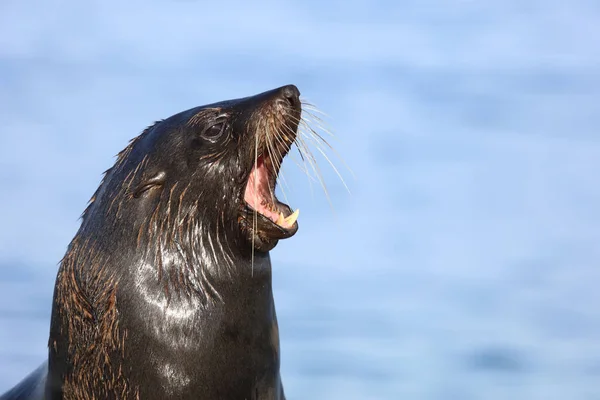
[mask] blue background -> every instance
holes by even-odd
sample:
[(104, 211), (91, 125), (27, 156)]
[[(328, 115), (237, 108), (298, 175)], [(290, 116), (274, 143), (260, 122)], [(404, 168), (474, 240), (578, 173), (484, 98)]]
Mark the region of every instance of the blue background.
[(78, 218), (117, 152), (151, 122), (197, 105), (249, 95), (290, 83), (298, 85), (304, 97), (328, 114), (327, 122), (337, 136), (332, 142), (354, 174), (337, 161), (351, 195), (324, 160), (320, 162), (333, 204), (289, 159), (284, 170), (290, 204), (301, 209), (299, 233), (273, 250), (275, 292), (282, 346), (282, 373), (288, 399), (600, 399), (600, 219), (598, 175), (600, 168), (600, 2), (579, 0), (397, 1), (262, 2), (236, 1), (46, 1), (4, 0), (0, 5), (0, 361), (0, 392), (13, 384), (45, 359), (52, 291), (57, 265), (79, 224)]

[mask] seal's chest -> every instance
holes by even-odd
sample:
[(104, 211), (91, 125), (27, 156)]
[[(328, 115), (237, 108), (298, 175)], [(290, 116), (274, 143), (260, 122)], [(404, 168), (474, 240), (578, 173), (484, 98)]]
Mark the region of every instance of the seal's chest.
[[(138, 329), (128, 338), (131, 342), (129, 353), (125, 358), (126, 368), (133, 370), (132, 379), (144, 384), (140, 388), (140, 398), (215, 398), (270, 398), (256, 394), (275, 390), (279, 385), (279, 344), (277, 322), (270, 312), (258, 314), (251, 312), (242, 315), (228, 311), (226, 307), (199, 310), (193, 315), (182, 314), (177, 319), (174, 315), (150, 318), (155, 322), (154, 328), (141, 335), (142, 330)], [(135, 381), (129, 383), (137, 386)]]

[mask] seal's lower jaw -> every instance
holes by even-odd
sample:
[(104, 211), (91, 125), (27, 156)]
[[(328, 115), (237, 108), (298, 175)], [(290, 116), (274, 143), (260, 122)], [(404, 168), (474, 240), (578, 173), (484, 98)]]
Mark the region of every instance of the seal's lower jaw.
[(240, 212), (240, 221), (242, 229), (256, 250), (267, 252), (275, 247), (279, 240), (291, 237), (298, 231), (297, 219), (299, 214), (299, 210), (293, 212), (289, 206), (281, 202), (275, 197), (274, 190), (277, 173), (268, 155), (261, 155), (257, 159), (250, 173), (243, 195), (242, 208)]

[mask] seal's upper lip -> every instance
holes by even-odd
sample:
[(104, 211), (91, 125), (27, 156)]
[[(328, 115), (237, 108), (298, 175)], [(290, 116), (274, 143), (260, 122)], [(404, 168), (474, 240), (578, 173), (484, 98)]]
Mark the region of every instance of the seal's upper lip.
[(257, 157), (256, 161), (250, 173), (244, 192), (244, 201), (250, 208), (265, 217), (273, 223), (287, 231), (295, 230), (299, 213), (299, 209), (292, 213), (290, 207), (278, 201), (274, 192), (278, 169), (274, 164), (272, 158), (268, 152), (265, 152)]

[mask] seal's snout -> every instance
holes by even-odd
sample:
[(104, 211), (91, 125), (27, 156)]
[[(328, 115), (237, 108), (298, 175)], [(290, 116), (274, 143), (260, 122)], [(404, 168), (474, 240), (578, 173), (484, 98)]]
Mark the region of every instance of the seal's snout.
[(296, 86), (294, 85), (289, 85), (282, 87), (280, 90), (280, 95), (289, 102), (292, 106), (297, 107), (300, 105), (300, 92)]

